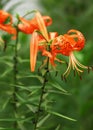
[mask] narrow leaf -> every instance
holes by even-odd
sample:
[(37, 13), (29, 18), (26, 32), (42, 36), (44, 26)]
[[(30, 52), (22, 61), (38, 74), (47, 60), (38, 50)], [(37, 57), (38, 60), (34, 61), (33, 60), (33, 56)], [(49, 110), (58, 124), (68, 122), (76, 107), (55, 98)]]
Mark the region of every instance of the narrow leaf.
[(48, 84), (61, 91), (67, 93), (67, 91), (60, 86), (57, 82), (53, 81), (54, 82), (50, 81), (49, 80)]
[(9, 118), (3, 119), (5, 118), (1, 119), (0, 118), (0, 122), (5, 121), (13, 122), (16, 121), (21, 121), (26, 119), (22, 118)]
[(10, 98), (8, 98), (4, 103), (2, 107), (2, 110), (4, 110), (9, 102), (10, 100)]
[(43, 125), (42, 124), (50, 117), (50, 114), (47, 115), (42, 119), (38, 122), (37, 126), (39, 127)]
[(17, 77), (20, 79), (27, 78), (31, 78), (29, 77), (33, 78), (37, 78), (41, 83), (43, 82), (43, 78), (42, 77), (37, 75), (31, 74), (32, 75), (22, 76)]
[(26, 90), (31, 92), (32, 90), (39, 89), (42, 87), (40, 86), (28, 86), (18, 85), (10, 84), (11, 86), (15, 86), (23, 90)]
[(65, 95), (72, 95), (70, 93), (62, 92), (63, 91), (52, 90), (48, 90), (49, 93), (53, 93)]
[(0, 78), (2, 78), (6, 76), (6, 75), (12, 71), (12, 68), (8, 69), (4, 72), (4, 73), (0, 75)]
[(10, 128), (6, 128), (0, 127), (0, 130), (18, 130), (20, 129)]
[(60, 123), (56, 128), (55, 130), (59, 130), (60, 128)]
[(54, 115), (59, 117), (64, 118), (71, 121), (77, 121), (75, 119), (68, 117), (59, 113), (52, 111), (47, 111), (50, 113)]

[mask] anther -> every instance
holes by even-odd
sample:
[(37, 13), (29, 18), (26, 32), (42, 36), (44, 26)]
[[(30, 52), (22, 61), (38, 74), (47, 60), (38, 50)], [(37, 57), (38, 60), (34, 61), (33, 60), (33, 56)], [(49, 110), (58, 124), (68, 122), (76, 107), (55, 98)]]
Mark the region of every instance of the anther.
[(62, 81), (63, 79), (66, 83), (67, 81), (66, 77), (62, 75)]
[(80, 74), (79, 76), (80, 80), (82, 80), (82, 76)]

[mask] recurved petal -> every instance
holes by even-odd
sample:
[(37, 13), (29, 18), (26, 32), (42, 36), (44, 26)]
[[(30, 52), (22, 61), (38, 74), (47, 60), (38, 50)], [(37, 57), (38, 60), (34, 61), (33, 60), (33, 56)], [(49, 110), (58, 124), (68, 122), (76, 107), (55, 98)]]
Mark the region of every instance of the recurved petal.
[(12, 24), (12, 15), (2, 10), (0, 10), (0, 24), (4, 24), (4, 22), (8, 19), (6, 18), (10, 18), (10, 22), (7, 24)]
[(75, 50), (79, 51), (83, 49), (85, 44), (85, 38), (83, 34), (79, 31), (74, 29), (72, 29), (68, 31), (68, 34), (75, 40), (76, 38), (76, 45), (74, 46), (74, 50)]
[(19, 20), (22, 22), (18, 24), (18, 29), (23, 32), (27, 34), (30, 34), (34, 31), (30, 29), (30, 22), (27, 20), (21, 17), (19, 17)]
[(13, 27), (9, 25), (4, 25), (0, 24), (0, 29), (1, 29), (11, 34), (17, 35), (16, 34), (16, 29)]
[(31, 20), (27, 20), (21, 17), (18, 19), (22, 22), (18, 24), (18, 27), (20, 31), (26, 33), (27, 34), (31, 34), (36, 30), (38, 30), (38, 26), (35, 18)]
[(48, 26), (52, 24), (52, 18), (48, 16), (43, 16), (43, 19), (46, 26)]

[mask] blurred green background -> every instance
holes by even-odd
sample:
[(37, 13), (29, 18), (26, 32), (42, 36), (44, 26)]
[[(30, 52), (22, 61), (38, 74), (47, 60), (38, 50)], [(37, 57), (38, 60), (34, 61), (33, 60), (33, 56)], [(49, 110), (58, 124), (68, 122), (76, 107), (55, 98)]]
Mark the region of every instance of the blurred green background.
[[(93, 72), (92, 70), (89, 74), (86, 70), (82, 76), (82, 80), (80, 80), (78, 76), (74, 77), (73, 74), (70, 74), (67, 80), (67, 82), (61, 81), (60, 74), (56, 77), (56, 81), (60, 83), (64, 89), (65, 89), (72, 95), (63, 95), (59, 94), (59, 95), (52, 94), (47, 98), (50, 98), (55, 101), (53, 104), (54, 110), (65, 115), (76, 119), (77, 121), (78, 122), (74, 122), (54, 116), (51, 116), (49, 120), (46, 121), (44, 125), (48, 124), (48, 128), (42, 130), (92, 130), (93, 128)], [(93, 10), (93, 0), (86, 0), (88, 1), (82, 0), (38, 0), (34, 2), (36, 2), (38, 7), (43, 15), (48, 15), (53, 18), (53, 22), (52, 26), (48, 27), (49, 32), (50, 31), (56, 31), (60, 34), (64, 34), (65, 33), (70, 29), (76, 29), (81, 31), (84, 35), (86, 39), (86, 43), (85, 47), (81, 52), (77, 52), (76, 55), (78, 60), (85, 65), (92, 66), (93, 64)], [(12, 64), (12, 60), (14, 53), (13, 54), (13, 49), (10, 45), (6, 50), (5, 52), (0, 51), (0, 75), (1, 73), (0, 80), (0, 119), (4, 118), (8, 118), (13, 116), (12, 112), (13, 110), (10, 99), (11, 99), (12, 88), (9, 84), (13, 82), (12, 76), (13, 76), (11, 68)], [(25, 75), (29, 73), (30, 73), (29, 60), (29, 52), (28, 54), (29, 46), (30, 36), (21, 33), (20, 35), (19, 44), (18, 54), (20, 58), (19, 59), (18, 67), (19, 71), (19, 74)], [(13, 14), (15, 14), (15, 12), (16, 8), (21, 6), (21, 5), (26, 2), (23, 0), (19, 0), (21, 1), (18, 1), (7, 9), (7, 11)], [(31, 78), (27, 78), (19, 81), (20, 82), (26, 86), (33, 84), (36, 79), (31, 80)], [(26, 107), (22, 106), (18, 109), (19, 115), (24, 115), (24, 112), (27, 118), (29, 115), (29, 110), (26, 114), (26, 111), (25, 113)], [(0, 123), (0, 127), (7, 127), (11, 128), (12, 127), (12, 123), (8, 121), (1, 121)], [(4, 9), (7, 4), (14, 0), (1, 0), (0, 3), (0, 9)], [(28, 124), (24, 124), (25, 127), (20, 126), (20, 130), (31, 130), (30, 123), (30, 121)], [(19, 94), (24, 98), (28, 99), (28, 92), (26, 92), (22, 90), (23, 91), (19, 91)], [(22, 59), (26, 59), (27, 61), (28, 62), (23, 62)], [(28, 0), (26, 1), (30, 3), (34, 1)], [(40, 84), (40, 83), (37, 79), (37, 84), (41, 85)], [(8, 44), (12, 44), (10, 40)], [(59, 128), (56, 126), (59, 125)], [(53, 77), (54, 79), (55, 81), (55, 77)], [(62, 70), (61, 66), (60, 67)], [(21, 110), (21, 114), (20, 113)]]

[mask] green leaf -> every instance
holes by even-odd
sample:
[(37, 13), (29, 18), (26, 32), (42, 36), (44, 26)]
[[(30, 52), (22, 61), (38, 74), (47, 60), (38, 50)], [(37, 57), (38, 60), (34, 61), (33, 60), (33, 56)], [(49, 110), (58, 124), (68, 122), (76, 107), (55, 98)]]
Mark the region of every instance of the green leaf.
[(5, 21), (4, 24), (6, 24), (10, 23), (11, 20), (9, 16)]
[(18, 76), (19, 79), (28, 78), (32, 78), (30, 77), (35, 78), (36, 78), (42, 83), (43, 82), (43, 78), (42, 77), (37, 75), (31, 74), (32, 75), (22, 76)]
[(29, 59), (23, 59), (19, 57), (18, 58), (19, 63), (29, 63)]
[[(21, 120), (17, 120), (18, 125), (20, 129), (21, 130), (26, 130), (24, 126), (23, 127), (23, 122), (26, 120), (19, 121)], [(15, 117), (18, 118), (18, 115), (15, 111)], [(25, 119), (25, 118), (24, 117), (24, 119)]]
[(11, 56), (3, 56), (1, 57), (0, 58), (0, 63), (3, 59), (4, 61), (7, 60), (12, 60), (14, 58)]
[(6, 128), (0, 127), (0, 130), (18, 130), (20, 129), (10, 128)]
[(72, 95), (70, 93), (62, 92), (63, 91), (52, 90), (48, 90), (49, 93), (52, 93), (65, 95)]
[(30, 104), (25, 105), (29, 108), (28, 109), (34, 113), (36, 112), (36, 109)]
[(42, 124), (50, 117), (50, 114), (47, 115), (42, 119), (38, 122), (37, 126), (39, 127), (43, 125)]
[(42, 87), (40, 86), (29, 86), (17, 85), (11, 84), (9, 85), (17, 87), (23, 90), (26, 90), (31, 92), (32, 90), (39, 89)]
[(2, 112), (4, 110), (9, 102), (11, 97), (9, 99), (8, 97), (2, 106)]
[(48, 84), (61, 91), (65, 93), (69, 93), (67, 91), (60, 86), (57, 82), (53, 81), (49, 81)]
[(13, 67), (13, 63), (10, 62), (6, 60), (3, 59), (1, 60), (0, 61), (1, 62), (9, 66), (9, 67)]
[(17, 98), (22, 102), (26, 102), (25, 101), (20, 95), (16, 93)]
[(60, 123), (56, 128), (55, 130), (59, 130), (60, 128)]
[(59, 113), (52, 111), (48, 111), (49, 113), (62, 118), (72, 121), (77, 121), (75, 119), (71, 118)]
[(3, 119), (5, 118), (1, 119), (0, 118), (0, 122), (5, 121), (12, 122), (17, 121), (21, 121), (26, 119), (22, 118), (9, 118)]
[(16, 93), (17, 98), (20, 100), (19, 103), (19, 105), (23, 104), (27, 106), (28, 109), (34, 113), (36, 111), (34, 106), (37, 106), (37, 104), (32, 103), (34, 102), (33, 99), (34, 101), (36, 97), (31, 97), (31, 102), (29, 98), (29, 100), (24, 99), (19, 95)]
[(4, 73), (0, 75), (0, 78), (2, 78), (6, 76), (6, 75), (12, 71), (12, 68), (8, 69), (4, 72)]

